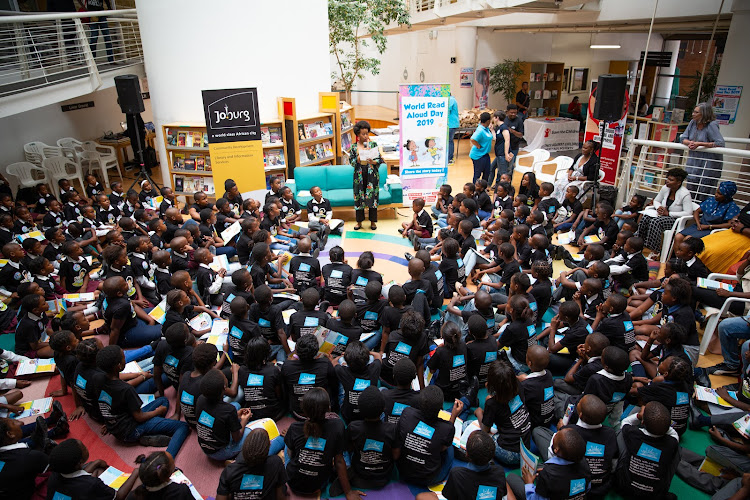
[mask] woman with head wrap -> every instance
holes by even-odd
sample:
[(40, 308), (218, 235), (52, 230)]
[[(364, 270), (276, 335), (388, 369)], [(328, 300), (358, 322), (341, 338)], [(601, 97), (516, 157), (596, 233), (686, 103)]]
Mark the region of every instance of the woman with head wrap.
[(694, 211), (693, 216), (695, 224), (688, 227), (676, 235), (673, 248), (677, 248), (684, 238), (688, 236), (699, 238), (706, 236), (716, 229), (724, 229), (730, 227), (730, 221), (739, 214), (740, 209), (732, 199), (738, 189), (735, 183), (731, 181), (721, 182), (714, 196), (702, 202), (698, 208)]

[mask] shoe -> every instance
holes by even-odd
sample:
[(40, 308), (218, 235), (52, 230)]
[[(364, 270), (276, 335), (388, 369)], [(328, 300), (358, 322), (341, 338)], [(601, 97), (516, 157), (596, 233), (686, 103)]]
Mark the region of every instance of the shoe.
[(353, 228), (354, 230), (358, 230), (362, 229), (362, 227), (361, 223), (357, 223)]
[(469, 392), (466, 396), (470, 403), (472, 407), (478, 406), (478, 402), (477, 398), (480, 386), (477, 376), (472, 376), (470, 382)]
[(402, 228), (398, 229), (399, 234), (402, 234), (403, 236), (404, 231), (404, 230), (405, 229)]
[(63, 417), (67, 418), (66, 414), (63, 409), (61, 404), (58, 400), (54, 400), (52, 404), (52, 410), (50, 416), (51, 420), (56, 421), (60, 420)]
[(429, 251), (433, 249), (434, 247), (434, 245), (428, 245), (424, 248)]
[(571, 269), (576, 269), (574, 268), (579, 267), (575, 262), (567, 258), (562, 260), (565, 265), (566, 266)]
[(711, 383), (710, 378), (708, 374), (708, 370), (705, 368), (694, 368), (694, 378), (696, 383), (701, 386), (706, 387), (711, 387)]
[(70, 430), (70, 428), (67, 417), (63, 415), (57, 422), (55, 428), (51, 431), (52, 435), (52, 438), (57, 438), (62, 437), (68, 434)]
[(689, 416), (690, 430), (696, 430), (700, 429), (704, 426), (698, 422), (702, 414), (700, 411), (695, 405), (694, 401), (690, 398), (689, 405)]
[(35, 422), (36, 424), (35, 428), (31, 435), (33, 446), (32, 448), (39, 451), (44, 451), (49, 444), (50, 440), (48, 436), (48, 429), (46, 421), (41, 415), (37, 417)]
[(328, 236), (329, 234), (328, 232), (324, 232), (323, 236), (320, 242), (320, 249), (323, 250), (326, 248), (328, 240)]
[(719, 375), (737, 377), (740, 375), (740, 371), (739, 367), (733, 367), (729, 365), (724, 362), (719, 363), (719, 364), (708, 367), (707, 370), (708, 374), (713, 375)]
[(437, 216), (433, 213), (431, 213), (431, 217), (435, 220), (438, 220), (438, 216)]
[(410, 260), (415, 257), (410, 253), (405, 251), (404, 256), (407, 261), (411, 261)]
[(312, 256), (317, 259), (320, 253), (320, 248), (317, 248), (312, 252)]
[(377, 227), (376, 223), (371, 223), (370, 225), (370, 229), (372, 230), (376, 230), (377, 228)]
[(168, 446), (171, 439), (171, 437), (166, 435), (148, 435), (140, 437), (139, 442), (140, 446), (153, 447), (164, 447)]

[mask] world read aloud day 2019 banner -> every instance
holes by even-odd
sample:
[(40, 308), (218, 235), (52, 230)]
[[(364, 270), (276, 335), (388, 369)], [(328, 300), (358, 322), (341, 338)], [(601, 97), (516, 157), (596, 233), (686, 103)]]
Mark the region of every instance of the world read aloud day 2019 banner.
[(265, 189), (265, 176), (259, 118), (257, 88), (252, 88), (238, 89), (203, 90), (202, 94), (209, 145), (209, 151), (213, 168), (213, 175), (217, 193), (222, 193), (225, 180), (231, 178), (236, 182), (241, 192)]
[(413, 84), (400, 86), (399, 122), (400, 138), (400, 176), (405, 199), (413, 200), (422, 196), (428, 205), (434, 203), (440, 186), (447, 181), (447, 170), (448, 108), (450, 89), (449, 84)]

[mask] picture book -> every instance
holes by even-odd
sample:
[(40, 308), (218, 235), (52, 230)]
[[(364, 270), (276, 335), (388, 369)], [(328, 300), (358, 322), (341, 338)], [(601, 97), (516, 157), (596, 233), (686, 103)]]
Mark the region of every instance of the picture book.
[(534, 93), (534, 99), (541, 99), (542, 97), (542, 90), (536, 90)]
[(204, 312), (198, 315), (189, 321), (189, 326), (194, 330), (198, 331), (205, 330), (210, 328), (212, 324), (212, 318), (208, 313)]
[(301, 299), (299, 295), (287, 292), (279, 292), (273, 294), (273, 297), (276, 298), (291, 300), (299, 302)]
[(155, 400), (155, 395), (153, 394), (139, 394), (139, 396), (142, 402), (141, 408)]
[(298, 134), (299, 140), (307, 140), (308, 138), (307, 134), (306, 133), (305, 126), (302, 124), (298, 124)]
[(221, 238), (226, 242), (230, 241), (241, 232), (241, 225), (239, 219), (233, 223), (227, 228), (221, 232)]
[(734, 288), (732, 285), (721, 282), (716, 280), (712, 280), (703, 278), (697, 278), (697, 286), (701, 288), (712, 290), (717, 290), (721, 288), (730, 292), (734, 292)]
[(313, 138), (317, 138), (318, 136), (318, 131), (317, 127), (313, 124), (305, 124), (305, 130), (307, 134), (308, 138), (312, 139)]
[(216, 336), (227, 335), (229, 331), (229, 320), (214, 319), (212, 324), (211, 331), (209, 335)]
[(279, 436), (280, 436), (280, 432), (273, 419), (269, 418), (263, 418), (254, 421), (247, 424), (246, 427), (250, 429), (256, 429), (260, 428), (265, 429), (268, 434), (270, 440), (272, 440)]
[(343, 128), (347, 128), (351, 126), (351, 123), (350, 114), (347, 112), (341, 114), (342, 129)]
[(533, 475), (537, 473), (537, 468), (539, 461), (539, 457), (532, 453), (531, 454), (530, 450), (524, 445), (522, 437), (520, 440), (521, 470), (527, 470)]
[(82, 293), (64, 294), (62, 298), (69, 302), (85, 302), (94, 301), (96, 297), (94, 293), (90, 292), (91, 293)]
[[(319, 121), (315, 123), (316, 130), (318, 131), (318, 135), (319, 137), (323, 136), (327, 134), (324, 123), (323, 121)], [(332, 130), (331, 128), (331, 132), (332, 134)]]
[(330, 141), (326, 141), (323, 145), (324, 150), (326, 158), (334, 156), (334, 154), (332, 146)]
[(166, 298), (164, 298), (157, 306), (148, 313), (157, 323), (163, 324), (165, 319), (166, 311)]
[(342, 135), (342, 149), (346, 151), (348, 151), (351, 147), (351, 138), (349, 133), (347, 133)]
[(326, 154), (324, 150), (323, 145), (319, 143), (320, 144), (317, 144), (315, 148), (316, 152), (316, 158), (321, 159), (325, 158)]
[[(703, 401), (729, 408), (733, 406), (719, 396), (714, 389), (695, 385), (695, 398), (699, 401)], [(729, 391), (729, 394), (731, 397), (736, 399), (737, 395), (736, 391)]]
[(551, 91), (546, 89), (543, 92), (543, 99), (550, 99), (551, 95)]
[(175, 185), (174, 187), (176, 192), (185, 192), (184, 189), (184, 178), (180, 177), (175, 177), (174, 179)]
[(281, 132), (281, 128), (277, 127), (270, 127), (269, 129), (270, 139), (270, 143), (273, 144), (282, 144), (283, 142)]
[(210, 156), (205, 156), (205, 171), (212, 171)]
[(744, 437), (747, 439), (750, 439), (750, 414), (747, 414), (733, 423), (733, 427)]
[(35, 239), (39, 241), (45, 241), (46, 238), (45, 238), (44, 234), (40, 231), (34, 231), (20, 235), (16, 236), (20, 243), (22, 243), (26, 240), (32, 238), (30, 239)]
[(319, 159), (316, 153), (316, 147), (314, 146), (308, 146), (306, 149), (306, 154), (310, 161), (315, 161), (313, 160)]
[(16, 376), (32, 375), (37, 374), (54, 373), (56, 366), (54, 359), (28, 359), (17, 363)]
[(329, 122), (325, 122), (323, 126), (324, 128), (324, 134), (327, 135), (333, 135), (333, 128), (331, 123)]
[(53, 397), (49, 397), (21, 403), (17, 404), (25, 410), (15, 415), (14, 419), (21, 419), (33, 416), (41, 415), (50, 412), (53, 400)]
[(117, 490), (121, 487), (130, 476), (131, 474), (126, 473), (119, 470), (114, 467), (110, 466), (103, 472), (99, 475), (99, 479), (105, 484), (111, 488)]
[(173, 156), (173, 168), (178, 169), (184, 169), (185, 155), (184, 153), (174, 153)]
[(189, 148), (193, 147), (193, 136), (192, 132), (186, 132), (185, 134), (186, 136), (185, 147), (189, 147)]
[(208, 147), (208, 134), (204, 132), (203, 135), (202, 141), (203, 143), (203, 147)]
[(214, 184), (213, 179), (212, 177), (206, 177), (202, 178), (202, 190), (203, 192), (211, 194), (215, 193), (215, 188)]
[(557, 89), (553, 89), (552, 91), (551, 89), (551, 98), (556, 100), (559, 94)]
[(602, 240), (596, 235), (588, 235), (584, 237), (584, 243), (587, 244), (599, 243)]
[(178, 146), (177, 131), (173, 129), (167, 129), (167, 145), (170, 146)]
[(285, 166), (284, 154), (282, 149), (272, 149), (264, 152), (264, 165), (269, 167), (278, 166)]
[(306, 148), (302, 147), (300, 147), (298, 151), (299, 151), (300, 163), (303, 164), (309, 162), (310, 160), (307, 155)]
[(185, 132), (178, 132), (177, 135), (177, 146), (181, 147), (185, 147), (186, 145), (186, 139), (187, 133)]
[(194, 131), (193, 134), (193, 146), (196, 147), (202, 147), (203, 139), (203, 135), (202, 133), (198, 131)]
[(221, 269), (225, 269), (225, 270), (229, 268), (229, 264), (228, 259), (226, 255), (215, 255), (213, 262), (208, 266), (212, 269), (217, 272)]
[(555, 79), (555, 73), (551, 72), (548, 73), (548, 78), (546, 80), (550, 81), (554, 81)]
[(261, 140), (264, 145), (268, 144), (271, 142), (269, 128), (267, 127), (261, 127)]
[(192, 158), (187, 158), (189, 159), (185, 159), (183, 167), (184, 170), (189, 171), (195, 171), (196, 169), (196, 160)]
[(206, 343), (210, 344), (215, 345), (218, 351), (223, 352), (224, 346), (227, 341), (227, 334), (220, 335), (216, 335), (209, 333), (201, 336), (200, 340), (202, 340)]

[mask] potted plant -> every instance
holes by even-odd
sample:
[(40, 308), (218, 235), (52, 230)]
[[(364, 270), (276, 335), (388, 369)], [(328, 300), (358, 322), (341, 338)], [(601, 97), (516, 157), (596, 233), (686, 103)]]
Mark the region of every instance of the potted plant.
[(503, 62), (499, 63), (490, 69), (490, 88), (493, 93), (499, 93), (505, 98), (508, 103), (514, 103), (516, 92), (516, 83), (523, 73), (523, 67), (521, 61), (517, 59), (515, 60), (505, 59)]

